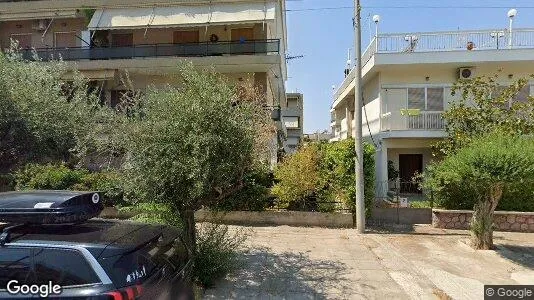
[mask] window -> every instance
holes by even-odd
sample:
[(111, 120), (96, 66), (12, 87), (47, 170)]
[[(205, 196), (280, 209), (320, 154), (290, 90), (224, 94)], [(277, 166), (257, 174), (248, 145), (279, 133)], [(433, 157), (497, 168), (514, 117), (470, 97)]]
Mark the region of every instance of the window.
[(423, 111), (444, 111), (444, 88), (408, 88), (408, 109), (419, 109)]
[(133, 34), (131, 33), (127, 33), (125, 34), (112, 34), (112, 47), (129, 47), (133, 45)]
[(289, 128), (300, 128), (300, 118), (298, 117), (284, 117), (284, 122), (286, 127)]
[(54, 35), (54, 39), (55, 47), (58, 48), (72, 48), (77, 47), (77, 41), (76, 32), (56, 32)]
[(72, 286), (88, 284), (100, 283), (99, 278), (84, 257), (79, 252), (74, 250), (50, 249), (34, 249), (34, 274), (35, 278), (33, 284), (41, 285), (42, 284), (48, 284), (49, 281), (62, 286)]
[(190, 43), (198, 43), (199, 41), (199, 32), (198, 30), (196, 31), (175, 31), (173, 35), (173, 43), (175, 44)]
[(31, 249), (27, 248), (2, 248), (0, 252), (0, 289), (7, 289), (7, 283), (11, 280), (17, 280), (21, 284), (28, 283), (27, 279), (31, 269), (31, 262), (30, 258), (31, 254)]
[(298, 99), (292, 98), (288, 98), (287, 101), (287, 107), (290, 108), (298, 108)]

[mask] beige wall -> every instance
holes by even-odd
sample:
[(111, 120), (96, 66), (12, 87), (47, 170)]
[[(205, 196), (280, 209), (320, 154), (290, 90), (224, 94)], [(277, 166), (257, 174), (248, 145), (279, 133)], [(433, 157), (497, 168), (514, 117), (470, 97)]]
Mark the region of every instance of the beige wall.
[[(81, 31), (86, 28), (86, 20), (83, 18), (69, 19), (54, 19), (49, 29), (43, 39), (42, 38), (43, 31), (38, 31), (33, 29), (34, 20), (0, 22), (0, 44), (2, 48), (6, 48), (10, 46), (10, 38), (12, 34), (21, 34), (32, 33), (32, 47), (37, 48), (54, 47), (54, 34), (57, 32), (69, 32), (74, 31), (77, 35), (81, 37)], [(77, 46), (81, 46), (81, 40), (77, 39)]]

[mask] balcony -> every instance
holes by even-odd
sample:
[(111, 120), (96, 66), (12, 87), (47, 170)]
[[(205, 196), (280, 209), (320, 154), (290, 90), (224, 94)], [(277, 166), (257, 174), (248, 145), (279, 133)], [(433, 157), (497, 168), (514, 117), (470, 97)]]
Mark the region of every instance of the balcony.
[(280, 54), (280, 42), (277, 38), (270, 40), (237, 41), (219, 42), (208, 42), (184, 44), (162, 44), (136, 45), (125, 47), (87, 48), (46, 48), (21, 50), (24, 59), (33, 60), (38, 59), (45, 61), (61, 59), (65, 61), (88, 60), (131, 59), (139, 58), (160, 57), (201, 57), (231, 55), (237, 55)]
[(389, 112), (382, 114), (381, 119), (381, 130), (384, 131), (407, 130), (445, 130), (445, 121), (442, 116), (444, 111), (422, 111), (415, 115), (403, 115), (399, 112)]

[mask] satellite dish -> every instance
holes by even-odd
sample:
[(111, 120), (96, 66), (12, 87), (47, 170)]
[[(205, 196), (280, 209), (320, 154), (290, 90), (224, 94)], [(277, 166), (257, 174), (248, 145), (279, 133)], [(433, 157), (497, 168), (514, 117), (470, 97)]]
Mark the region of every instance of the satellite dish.
[(517, 10), (515, 9), (511, 9), (507, 12), (509, 13), (507, 14), (509, 18), (514, 18), (517, 14)]
[(377, 23), (380, 22), (380, 16), (378, 15), (374, 15), (373, 18), (373, 22)]

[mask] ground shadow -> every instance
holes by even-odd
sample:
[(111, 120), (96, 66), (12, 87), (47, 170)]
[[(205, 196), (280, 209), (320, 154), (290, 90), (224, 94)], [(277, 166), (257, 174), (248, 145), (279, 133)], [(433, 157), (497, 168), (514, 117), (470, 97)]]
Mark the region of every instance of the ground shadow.
[(296, 253), (292, 252), (274, 253), (266, 248), (252, 250), (242, 253), (243, 267), (237, 272), (218, 282), (214, 288), (205, 292), (204, 299), (221, 299), (225, 298), (238, 299), (265, 298), (288, 299), (326, 299), (335, 295), (341, 296), (358, 294), (353, 282), (347, 276), (351, 276), (350, 272), (344, 263), (326, 260), (311, 259), (307, 253)]
[(460, 236), (470, 236), (469, 232), (465, 231), (456, 231), (442, 230), (438, 230), (431, 232), (419, 232), (415, 230), (415, 226), (412, 224), (400, 224), (388, 223), (372, 222), (367, 223), (366, 233), (381, 234), (398, 234), (421, 235), (437, 235)]
[(522, 246), (516, 245), (502, 244), (497, 247), (496, 252), (501, 256), (518, 264), (531, 269), (534, 269), (534, 246)]

